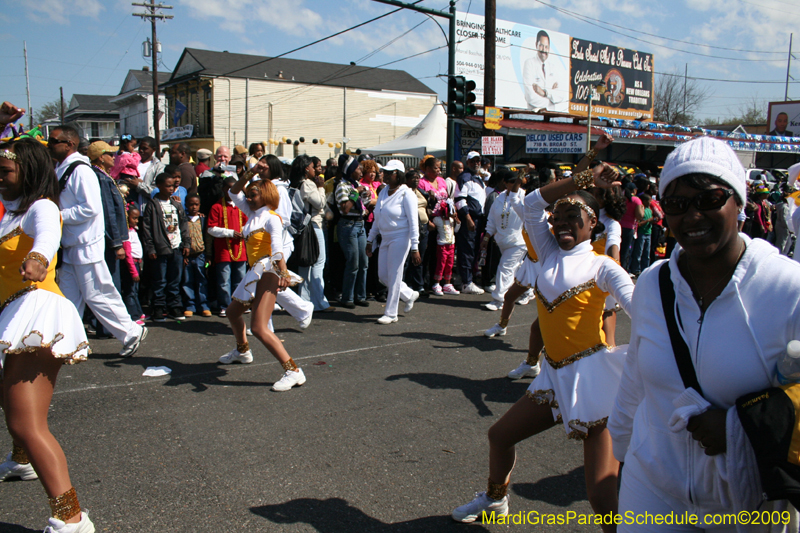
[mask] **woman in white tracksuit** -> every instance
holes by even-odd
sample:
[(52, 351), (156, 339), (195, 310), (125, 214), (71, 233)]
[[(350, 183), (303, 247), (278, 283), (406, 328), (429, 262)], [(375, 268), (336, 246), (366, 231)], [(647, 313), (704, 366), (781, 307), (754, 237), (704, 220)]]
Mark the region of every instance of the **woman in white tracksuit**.
[[(676, 147), (665, 163), (659, 186), (662, 210), (678, 245), (667, 261), (658, 262), (640, 275), (632, 301), (632, 328), (628, 353), (615, 404), (608, 421), (615, 457), (623, 463), (618, 513), (633, 516), (647, 512), (651, 515), (697, 516), (697, 525), (686, 524), (685, 518), (671, 526), (621, 523), (618, 532), (780, 531), (784, 524), (737, 526), (729, 521), (722, 526), (708, 527), (718, 517), (786, 510), (786, 501), (764, 501), (756, 455), (737, 413), (737, 399), (748, 393), (757, 393), (776, 384), (776, 365), (789, 341), (800, 338), (800, 268), (765, 241), (737, 233), (737, 214), (746, 200), (745, 172), (734, 151), (725, 143), (705, 136)], [(663, 309), (674, 315), (679, 335), (685, 342), (700, 390), (686, 386), (677, 365)], [(663, 306), (659, 277), (665, 276), (664, 286), (674, 290), (674, 301)]]
[(486, 304), (486, 308), (493, 311), (502, 308), (505, 295), (513, 283), (516, 270), (525, 257), (527, 249), (522, 234), (523, 221), (516, 212), (514, 208), (516, 203), (522, 203), (525, 195), (520, 188), (521, 181), (518, 176), (507, 168), (500, 168), (496, 174), (502, 174), (502, 179), (506, 186), (506, 190), (498, 195), (491, 207), (487, 219), (486, 231), (480, 246), (481, 250), (486, 249), (492, 236), (501, 252), (501, 257), (497, 268), (495, 289), (492, 293), (492, 301)]
[(379, 324), (388, 324), (397, 321), (397, 315), (399, 300), (406, 302), (404, 312), (409, 313), (419, 296), (418, 292), (410, 289), (403, 281), (403, 271), (407, 255), (411, 249), (413, 265), (419, 265), (421, 261), (418, 249), (419, 237), (417, 201), (415, 193), (405, 185), (405, 169), (403, 163), (397, 160), (390, 160), (384, 168), (384, 180), (386, 185), (379, 194), (374, 211), (374, 222), (367, 240), (366, 255), (371, 258), (373, 244), (377, 238), (381, 237), (380, 251), (378, 259), (378, 275), (381, 282), (388, 287), (388, 292), (384, 316), (377, 320)]

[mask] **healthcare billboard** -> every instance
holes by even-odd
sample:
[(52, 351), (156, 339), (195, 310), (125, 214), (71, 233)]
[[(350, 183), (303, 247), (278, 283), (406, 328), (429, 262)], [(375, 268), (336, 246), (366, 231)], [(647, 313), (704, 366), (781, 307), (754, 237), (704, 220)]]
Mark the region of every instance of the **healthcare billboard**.
[(800, 101), (783, 101), (779, 102), (770, 102), (768, 112), (768, 135), (792, 137), (796, 136), (800, 137)]
[(588, 114), (588, 96), (592, 88), (602, 83), (606, 89), (602, 94), (594, 93), (592, 116), (601, 116), (631, 120), (643, 117), (652, 121), (653, 113), (653, 56), (650, 54), (571, 37), (570, 69), (570, 97), (569, 114), (585, 116)]
[[(496, 105), (500, 107), (550, 111), (568, 113), (570, 90), (570, 37), (565, 34), (503, 20), (496, 20)], [(476, 82), (477, 105), (483, 105), (485, 18), (481, 15), (457, 13), (456, 73)]]
[[(565, 113), (581, 116), (588, 115), (587, 96), (591, 87), (605, 81), (607, 91), (593, 99), (593, 115), (627, 119), (653, 116), (653, 55), (571, 37), (565, 34), (536, 27), (498, 19), (496, 23), (496, 107)], [(477, 105), (483, 105), (485, 20), (484, 16), (459, 12), (456, 17), (457, 33), (456, 60), (456, 73), (476, 82)]]

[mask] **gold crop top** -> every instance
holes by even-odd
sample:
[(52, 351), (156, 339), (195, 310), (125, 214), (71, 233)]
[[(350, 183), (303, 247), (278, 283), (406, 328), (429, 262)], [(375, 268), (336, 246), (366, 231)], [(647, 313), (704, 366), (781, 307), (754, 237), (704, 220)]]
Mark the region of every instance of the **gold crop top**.
[(19, 271), (21, 265), (24, 259), (33, 248), (33, 239), (24, 233), (20, 226), (0, 238), (0, 310), (4, 309), (8, 304), (32, 290), (41, 289), (63, 296), (55, 280), (56, 257), (52, 258), (47, 269), (47, 274), (45, 280), (41, 282), (23, 281)]

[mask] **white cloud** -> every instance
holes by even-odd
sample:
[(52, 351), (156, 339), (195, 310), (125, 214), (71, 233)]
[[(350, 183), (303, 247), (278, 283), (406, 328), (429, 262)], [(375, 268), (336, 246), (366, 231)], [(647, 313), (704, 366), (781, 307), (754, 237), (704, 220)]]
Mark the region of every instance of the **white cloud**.
[(60, 24), (68, 24), (70, 16), (76, 15), (95, 18), (105, 9), (102, 3), (98, 0), (73, 0), (70, 2), (65, 2), (61, 0), (39, 0), (34, 2), (23, 2), (22, 5), (27, 11), (30, 18), (37, 22), (54, 22)]
[(233, 32), (244, 32), (252, 29), (254, 25), (262, 23), (266, 26), (292, 35), (307, 36), (312, 35), (318, 27), (322, 26), (323, 20), (319, 13), (303, 6), (305, 0), (296, 0), (288, 2), (281, 0), (179, 0), (180, 4), (188, 9), (194, 17), (204, 19), (218, 19), (223, 29)]

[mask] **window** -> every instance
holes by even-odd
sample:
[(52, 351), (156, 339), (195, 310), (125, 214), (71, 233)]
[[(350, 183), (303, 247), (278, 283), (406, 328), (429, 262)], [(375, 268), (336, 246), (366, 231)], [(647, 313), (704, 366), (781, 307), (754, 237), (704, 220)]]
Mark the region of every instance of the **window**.
[(91, 137), (96, 138), (96, 137), (100, 137), (100, 132), (99, 123), (97, 122), (91, 122)]

